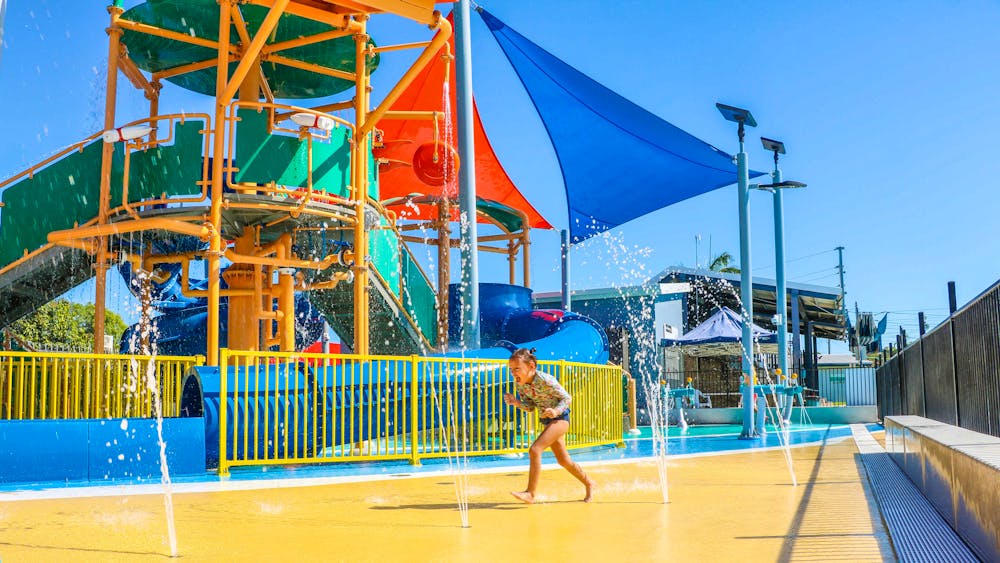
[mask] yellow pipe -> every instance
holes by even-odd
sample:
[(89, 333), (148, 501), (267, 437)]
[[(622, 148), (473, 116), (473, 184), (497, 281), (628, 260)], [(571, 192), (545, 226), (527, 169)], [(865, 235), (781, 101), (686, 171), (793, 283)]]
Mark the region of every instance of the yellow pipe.
[(213, 228), (209, 246), (208, 261), (208, 272), (206, 337), (207, 359), (209, 365), (219, 365), (220, 279), (220, 258), (222, 249), (221, 230), (221, 219), (223, 188), (223, 170), (225, 123), (225, 111), (233, 93), (226, 94), (226, 79), (228, 72), (228, 58), (233, 0), (220, 0), (219, 37), (217, 52), (215, 115), (213, 142), (212, 180), (210, 221)]
[[(319, 7), (315, 7), (296, 2), (289, 5), (285, 10), (287, 13), (299, 16), (329, 25), (336, 28), (346, 30), (351, 32), (355, 32), (364, 28), (359, 28), (356, 23), (347, 16), (335, 13), (330, 9)], [(250, 0), (246, 3), (267, 7), (271, 6), (272, 0)]]
[(222, 41), (217, 42), (192, 36), (188, 34), (173, 31), (133, 21), (127, 20), (117, 19), (114, 26), (145, 34), (157, 36), (173, 40), (200, 46), (209, 48), (216, 52), (219, 48)]
[[(51, 243), (53, 244), (84, 251), (91, 255), (96, 254), (98, 246), (92, 241), (87, 241), (67, 240), (65, 241), (61, 241), (57, 243)], [(42, 246), (42, 249), (46, 248), (50, 245)], [(11, 264), (16, 264), (17, 262)]]
[(370, 49), (371, 52), (375, 54), (385, 52), (410, 49), (424, 47), (426, 48), (432, 42), (426, 41), (424, 42), (417, 42), (377, 47)]
[[(278, 270), (278, 309), (282, 313), (281, 324), (279, 333), (281, 341), (280, 346), (280, 351), (295, 351), (295, 313), (294, 290), (294, 279), (292, 274)], [(292, 254), (292, 242), (290, 234), (286, 233), (279, 238), (278, 259), (289, 259)]]
[(523, 275), (522, 273), (524, 287), (531, 288), (530, 277), (530, 248), (531, 244), (530, 239), (529, 232), (526, 228), (524, 232), (524, 237), (522, 241), (521, 246), (523, 269)]
[(443, 113), (436, 111), (387, 111), (382, 118), (385, 120), (435, 120), (443, 118)]
[(263, 53), (270, 54), (285, 50), (330, 40), (351, 35), (356, 31), (352, 29), (337, 29), (313, 35), (271, 44), (267, 45), (263, 48)]
[(294, 59), (272, 53), (266, 53), (261, 56), (261, 60), (312, 72), (346, 80), (354, 81), (354, 74), (316, 64), (308, 63)]
[(237, 35), (238, 35), (242, 46), (245, 47), (251, 43), (251, 38), (250, 38), (246, 23), (243, 17), (239, 6), (235, 6), (231, 11), (231, 18), (237, 31)]
[[(153, 96), (149, 97), (150, 105), (150, 121), (152, 122), (158, 120), (159, 104), (159, 95), (162, 88), (162, 83), (157, 80), (152, 81), (153, 91)], [(157, 131), (155, 128), (150, 131), (150, 139), (153, 143), (157, 141)]]
[(149, 230), (161, 230), (198, 237), (202, 240), (208, 240), (213, 232), (209, 225), (196, 225), (186, 222), (162, 218), (148, 218), (143, 219), (83, 227), (52, 232), (48, 234), (48, 241), (54, 243), (71, 240), (76, 240)]
[(450, 203), (448, 198), (442, 198), (439, 203), (438, 216), (438, 245), (438, 289), (437, 293), (438, 305), (438, 322), (437, 343), (442, 351), (446, 351), (448, 345), (449, 313), (450, 256), (450, 244), (440, 242), (450, 240), (450, 222), (446, 219), (450, 218)]
[[(430, 61), (433, 56), (446, 44), (452, 33), (452, 26), (446, 19), (441, 17), (439, 12), (435, 11), (435, 24), (429, 27), (438, 30), (428, 46), (373, 112), (366, 116), (364, 125), (358, 128), (359, 133), (363, 135), (371, 131), (383, 116)], [(357, 70), (360, 75), (364, 70)]]
[[(266, 265), (266, 266), (322, 270), (330, 267), (336, 263), (338, 259), (337, 255), (330, 255), (319, 261), (314, 261), (280, 257), (272, 258), (261, 256), (246, 255), (237, 253), (232, 250), (227, 250), (223, 253), (226, 258), (234, 263), (243, 264)], [(348, 260), (351, 255), (346, 253), (345, 260)]]
[(507, 254), (509, 275), (509, 284), (513, 286), (516, 282), (516, 248), (513, 242), (508, 242)]
[[(156, 72), (152, 74), (154, 80), (160, 80), (188, 73), (213, 67), (218, 65), (218, 58), (212, 58), (203, 61), (195, 62), (169, 68)], [(239, 59), (236, 55), (229, 55), (229, 62), (233, 62)]]
[(350, 276), (349, 272), (335, 272), (329, 281), (307, 284), (303, 284), (296, 286), (297, 290), (305, 291), (322, 290), (327, 290), (336, 288), (341, 281), (347, 281)]
[[(240, 62), (219, 97), (227, 101), (233, 97), (243, 80), (258, 58), (262, 48), (269, 36), (276, 26), (289, 0), (274, 0), (272, 5), (249, 45), (244, 48)], [(228, 44), (229, 31), (227, 27), (226, 34), (226, 40)], [(224, 11), (231, 13), (231, 8)], [(221, 75), (225, 78), (225, 72)], [(220, 32), (220, 43), (222, 42)]]
[(120, 59), (120, 64), (119, 68), (121, 71), (137, 89), (143, 90), (146, 97), (151, 98), (156, 95), (155, 89), (151, 82), (147, 80), (133, 60), (128, 57), (126, 50), (122, 48), (119, 55)]
[(274, 103), (274, 95), (265, 75), (262, 68), (258, 64), (258, 68), (259, 80), (260, 86), (264, 94), (265, 100), (269, 103)]
[[(355, 102), (351, 101), (343, 101), (319, 106), (307, 109), (313, 112), (321, 113), (352, 108)], [(296, 113), (299, 113), (300, 110), (283, 113), (276, 113), (274, 117), (274, 122), (279, 123), (289, 118)], [(347, 125), (351, 125), (349, 122)]]

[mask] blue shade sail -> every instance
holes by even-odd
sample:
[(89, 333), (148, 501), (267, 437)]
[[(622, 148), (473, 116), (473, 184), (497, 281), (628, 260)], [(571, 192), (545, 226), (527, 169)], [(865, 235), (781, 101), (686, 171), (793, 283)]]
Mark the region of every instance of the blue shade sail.
[[(521, 80), (545, 126), (559, 160), (567, 196), (571, 242), (576, 243), (654, 211), (703, 193), (736, 183), (737, 172), (732, 156), (700, 140), (603, 86), (536, 45), (481, 8), (479, 12)], [(751, 171), (751, 178), (764, 174)]]

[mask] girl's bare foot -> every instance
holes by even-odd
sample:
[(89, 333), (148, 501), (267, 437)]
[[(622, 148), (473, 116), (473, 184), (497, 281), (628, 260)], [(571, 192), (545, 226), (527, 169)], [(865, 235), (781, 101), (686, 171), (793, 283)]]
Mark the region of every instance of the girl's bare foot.
[(583, 502), (587, 503), (591, 502), (592, 498), (592, 490), (596, 483), (588, 478), (585, 483), (586, 494), (583, 500)]
[(525, 491), (521, 492), (511, 492), (511, 495), (517, 499), (527, 504), (534, 504), (534, 496), (532, 493)]

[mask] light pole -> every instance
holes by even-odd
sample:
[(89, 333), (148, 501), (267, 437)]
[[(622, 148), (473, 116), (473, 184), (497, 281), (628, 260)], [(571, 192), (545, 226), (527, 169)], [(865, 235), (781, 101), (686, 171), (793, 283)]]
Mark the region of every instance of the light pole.
[(774, 170), (772, 174), (772, 183), (752, 186), (765, 191), (770, 191), (773, 196), (773, 203), (776, 274), (776, 312), (777, 320), (776, 324), (779, 353), (779, 367), (783, 376), (789, 378), (787, 355), (787, 292), (785, 272), (783, 204), (782, 189), (806, 187), (805, 183), (790, 181), (782, 181), (782, 176), (778, 164), (780, 154), (785, 154), (785, 147), (782, 142), (760, 137), (764, 149), (773, 152), (774, 158)]
[(742, 363), (743, 383), (742, 387), (743, 409), (743, 426), (740, 439), (754, 438), (758, 436), (754, 426), (753, 395), (756, 382), (752, 360), (753, 356), (752, 326), (753, 318), (753, 300), (751, 270), (749, 219), (749, 175), (747, 157), (744, 144), (745, 126), (756, 127), (757, 123), (748, 110), (717, 103), (716, 107), (726, 120), (738, 123), (739, 152), (736, 156), (739, 205), (740, 239), (741, 298), (743, 311), (742, 336)]

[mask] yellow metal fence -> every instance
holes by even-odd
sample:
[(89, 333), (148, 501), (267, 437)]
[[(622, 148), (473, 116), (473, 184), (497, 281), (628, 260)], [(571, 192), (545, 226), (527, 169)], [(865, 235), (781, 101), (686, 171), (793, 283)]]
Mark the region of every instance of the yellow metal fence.
[[(219, 473), (224, 475), (231, 466), (290, 464), (375, 460), (407, 460), (417, 464), (420, 459), (453, 455), (493, 455), (526, 451), (540, 430), (536, 413), (525, 413), (503, 403), (503, 394), (515, 392), (506, 361), (473, 359), (224, 351), (220, 359), (220, 377), (217, 396), (206, 389), (205, 400), (213, 403), (218, 416)], [(620, 367), (562, 362), (540, 362), (539, 370), (555, 375), (573, 397), (567, 443), (570, 448), (594, 447), (622, 442), (622, 373)]]
[(154, 380), (161, 395), (162, 413), (164, 417), (178, 416), (182, 380), (189, 367), (203, 363), (203, 357), (147, 356), (134, 356), (103, 354), (16, 352), (0, 352), (0, 420), (89, 419), (101, 418), (154, 417), (154, 396), (150, 383)]

